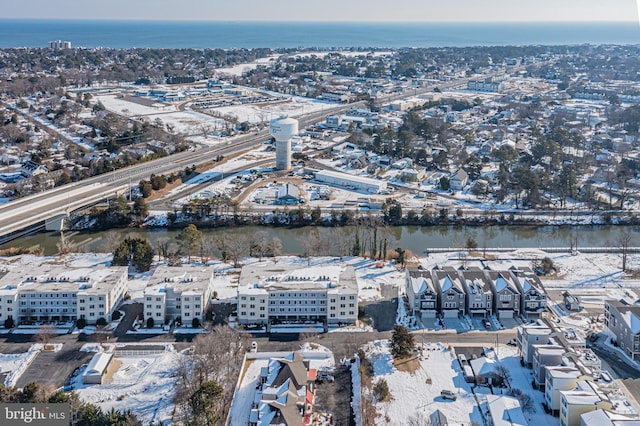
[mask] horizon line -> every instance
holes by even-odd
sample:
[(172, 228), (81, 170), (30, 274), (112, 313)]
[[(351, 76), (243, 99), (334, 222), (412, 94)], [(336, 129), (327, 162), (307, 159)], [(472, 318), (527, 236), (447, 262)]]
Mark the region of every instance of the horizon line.
[(36, 17), (0, 17), (0, 21), (78, 21), (93, 22), (97, 21), (106, 22), (132, 22), (197, 23), (302, 23), (306, 24), (310, 23), (337, 24), (574, 24), (578, 23), (587, 24), (623, 24), (636, 23), (640, 25), (639, 19), (617, 20), (551, 20), (541, 21), (519, 20), (461, 20), (457, 21), (449, 20), (248, 20), (226, 19), (196, 19), (134, 18), (72, 18), (66, 17), (62, 18)]

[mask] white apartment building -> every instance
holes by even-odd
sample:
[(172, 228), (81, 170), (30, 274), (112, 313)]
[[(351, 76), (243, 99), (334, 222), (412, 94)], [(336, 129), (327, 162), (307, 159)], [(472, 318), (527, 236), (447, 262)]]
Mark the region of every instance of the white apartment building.
[(50, 41), (49, 44), (49, 48), (52, 49), (71, 49), (72, 46), (70, 41), (67, 41), (57, 40), (55, 41)]
[(58, 321), (74, 321), (81, 318), (86, 320), (88, 324), (94, 324), (100, 317), (110, 321), (113, 312), (122, 300), (127, 290), (127, 267), (117, 267), (70, 268), (61, 265), (42, 265), (25, 270), (12, 270), (0, 279), (0, 322), (10, 318), (19, 323)]
[(266, 266), (249, 265), (242, 268), (238, 288), (238, 323), (245, 324), (266, 325), (268, 329), (273, 323), (284, 322), (302, 323), (307, 322), (322, 322), (327, 325), (347, 325), (356, 323), (358, 312), (358, 288), (354, 268), (350, 266), (337, 265), (318, 267), (303, 267), (283, 266), (275, 264)]
[(207, 268), (201, 269), (188, 266), (178, 267), (158, 266), (144, 291), (144, 305), (145, 319), (152, 318), (157, 326), (167, 321), (178, 320), (186, 326), (191, 326), (195, 317), (202, 324), (212, 299), (213, 291), (213, 271)]

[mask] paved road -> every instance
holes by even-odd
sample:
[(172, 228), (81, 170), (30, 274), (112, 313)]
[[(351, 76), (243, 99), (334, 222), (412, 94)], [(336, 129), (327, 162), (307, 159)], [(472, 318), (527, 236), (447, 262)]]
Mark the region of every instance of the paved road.
[(603, 362), (603, 369), (613, 373), (613, 377), (623, 379), (640, 379), (640, 365), (633, 365), (633, 364), (614, 350), (604, 345), (605, 338), (604, 336), (600, 336), (597, 341), (590, 344), (591, 349), (600, 357)]

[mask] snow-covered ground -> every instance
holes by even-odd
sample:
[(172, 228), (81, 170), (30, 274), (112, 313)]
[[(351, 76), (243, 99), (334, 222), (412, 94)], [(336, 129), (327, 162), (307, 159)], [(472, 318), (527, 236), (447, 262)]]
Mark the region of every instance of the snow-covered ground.
[(164, 424), (171, 424), (172, 413), (174, 405), (173, 401), (176, 389), (175, 384), (178, 379), (177, 374), (182, 354), (174, 352), (167, 352), (154, 356), (138, 356), (116, 357), (111, 361), (122, 363), (113, 375), (112, 383), (103, 385), (83, 385), (81, 376), (82, 369), (74, 379), (73, 386), (82, 400), (98, 405), (105, 411), (113, 409), (120, 410), (131, 409), (144, 424), (160, 422)]
[[(483, 424), (479, 409), (469, 384), (464, 381), (458, 364), (451, 352), (441, 344), (426, 344), (417, 370), (413, 373), (400, 371), (394, 366), (388, 341), (373, 341), (365, 345), (365, 353), (372, 364), (374, 373), (373, 382), (383, 378), (387, 381), (391, 397), (389, 401), (379, 402), (376, 405), (379, 416), (375, 423), (381, 425), (406, 425), (410, 417), (419, 412), (428, 417), (437, 409), (444, 413), (450, 424), (462, 424), (467, 425), (474, 421)], [(440, 395), (441, 390), (450, 390), (457, 394), (457, 401), (444, 400)]]

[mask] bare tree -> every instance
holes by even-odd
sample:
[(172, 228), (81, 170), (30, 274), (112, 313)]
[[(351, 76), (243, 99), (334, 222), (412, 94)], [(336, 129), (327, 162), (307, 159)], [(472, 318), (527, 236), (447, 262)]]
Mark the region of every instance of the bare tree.
[(422, 426), (429, 425), (431, 424), (429, 418), (424, 413), (420, 411), (416, 411), (415, 413), (410, 416), (407, 420), (407, 426)]
[(325, 245), (319, 230), (318, 228), (314, 228), (302, 241), (304, 249), (304, 255), (307, 259), (308, 265), (310, 265), (310, 260), (311, 256), (317, 256), (321, 254), (325, 248)]
[(224, 389), (224, 397), (209, 409), (220, 414), (220, 418), (226, 418), (234, 391), (234, 388), (241, 370), (243, 356), (248, 346), (249, 337), (244, 333), (233, 329), (225, 325), (219, 325), (214, 327), (211, 333), (204, 335), (200, 335), (194, 339), (193, 353), (185, 358), (180, 369), (181, 380), (176, 397), (176, 403), (184, 415), (188, 416), (190, 411), (189, 402), (190, 397), (206, 382), (214, 381)]
[(627, 270), (627, 263), (630, 246), (632, 239), (632, 235), (631, 230), (625, 227), (621, 229), (615, 241), (615, 243), (619, 249), (621, 254), (622, 260), (622, 270), (625, 271)]
[(239, 259), (245, 254), (245, 250), (248, 245), (246, 238), (235, 238), (228, 234), (225, 234), (217, 239), (218, 248), (222, 254), (222, 258), (225, 260), (232, 260), (235, 268), (239, 267)]
[(273, 257), (275, 264), (277, 261), (277, 257), (281, 255), (282, 249), (282, 241), (277, 237), (272, 237), (268, 244), (267, 252)]
[(101, 243), (98, 247), (98, 251), (106, 253), (112, 253), (118, 247), (121, 242), (121, 238), (119, 233), (115, 231), (107, 231), (102, 238)]
[(38, 332), (35, 337), (38, 342), (46, 346), (49, 343), (56, 333), (56, 328), (49, 324), (44, 324), (39, 328)]

